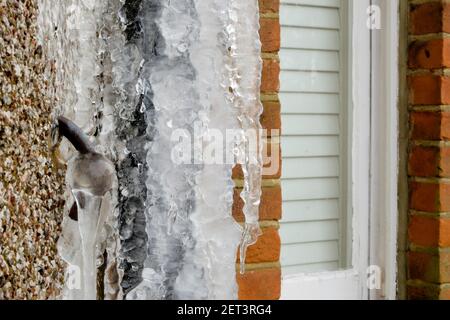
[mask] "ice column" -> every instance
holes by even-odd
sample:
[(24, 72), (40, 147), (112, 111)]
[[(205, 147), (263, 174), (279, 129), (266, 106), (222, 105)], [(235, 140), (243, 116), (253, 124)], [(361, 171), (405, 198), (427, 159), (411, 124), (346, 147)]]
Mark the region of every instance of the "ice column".
[[(180, 295), (176, 288), (176, 282), (180, 272), (185, 264), (186, 252), (196, 244), (192, 229), (191, 215), (196, 203), (194, 191), (196, 174), (200, 169), (199, 165), (177, 165), (172, 159), (172, 151), (175, 144), (171, 139), (174, 131), (178, 129), (184, 130), (188, 137), (193, 137), (194, 124), (198, 119), (201, 106), (198, 101), (198, 95), (195, 85), (196, 72), (190, 60), (190, 50), (198, 38), (199, 27), (193, 0), (159, 1), (158, 16), (153, 20), (148, 7), (142, 8), (147, 12), (145, 26), (155, 21), (159, 35), (158, 40), (155, 46), (157, 51), (155, 58), (146, 65), (148, 72), (148, 80), (153, 91), (154, 123), (149, 123), (149, 129), (155, 132), (154, 139), (148, 145), (147, 163), (149, 168), (149, 173), (147, 177), (148, 201), (147, 213), (148, 255), (145, 263), (143, 284), (146, 288), (146, 298), (157, 299), (179, 299)], [(198, 268), (192, 271), (197, 280), (198, 296), (206, 297), (202, 270)]]
[(65, 220), (71, 222), (66, 224), (58, 243), (58, 249), (61, 255), (69, 265), (78, 267), (77, 274), (71, 276), (79, 278), (79, 287), (68, 288), (68, 290), (82, 290), (78, 294), (78, 298), (93, 300), (97, 298), (97, 266), (98, 258), (103, 256), (103, 243), (107, 240), (103, 237), (104, 231), (104, 226), (112, 211), (102, 209), (102, 205), (108, 200), (108, 193), (112, 190), (115, 174), (113, 164), (105, 157), (97, 152), (79, 127), (69, 120), (60, 116), (54, 134), (56, 144), (62, 136), (66, 137), (77, 150), (77, 154), (69, 161), (66, 179), (76, 203), (72, 208)]
[(68, 181), (75, 199), (78, 210), (78, 227), (81, 242), (82, 280), (83, 299), (93, 300), (97, 299), (97, 259), (104, 254), (99, 248), (99, 240), (109, 213), (102, 209), (102, 203), (106, 199), (107, 193), (112, 189), (114, 169), (111, 163), (101, 155), (97, 154), (86, 154), (74, 158), (69, 165)]
[(184, 265), (176, 282), (176, 291), (179, 297), (185, 299), (237, 299), (237, 286), (234, 280), (236, 275), (235, 271), (236, 251), (242, 231), (231, 215), (232, 209), (234, 184), (231, 178), (233, 161), (225, 161), (233, 158), (234, 140), (227, 139), (227, 130), (236, 130), (239, 126), (229, 94), (230, 82), (229, 71), (232, 67), (229, 49), (230, 40), (226, 30), (230, 25), (228, 1), (206, 1), (196, 0), (195, 5), (200, 26), (197, 41), (190, 46), (190, 58), (197, 75), (193, 84), (196, 89), (198, 102), (200, 106), (194, 138), (194, 156), (198, 154), (203, 165), (195, 176), (195, 208), (191, 214), (192, 230), (195, 241), (194, 246), (186, 249)]
[(238, 138), (236, 154), (244, 175), (244, 186), (241, 194), (244, 204), (245, 225), (240, 246), (240, 253), (241, 273), (244, 272), (246, 252), (248, 246), (254, 244), (261, 233), (259, 225), (259, 209), (261, 194), (261, 184), (263, 163), (262, 156), (262, 143), (260, 117), (263, 109), (260, 100), (260, 88), (262, 67), (261, 52), (261, 43), (258, 35), (259, 27), (259, 12), (258, 1), (254, 0), (245, 1), (235, 0), (230, 0), (230, 17), (231, 23), (227, 30), (230, 40), (230, 50), (233, 66), (230, 73), (230, 90), (237, 117), (240, 123), (241, 133)]
[[(62, 1), (40, 0), (42, 38), (48, 57), (56, 63), (46, 72), (53, 75), (54, 91), (50, 92), (59, 106), (55, 116), (64, 115), (73, 120), (98, 146), (95, 152), (111, 160), (118, 178), (106, 206), (110, 212), (101, 233), (102, 247), (107, 253), (105, 284), (105, 298), (122, 298), (118, 285), (127, 299), (233, 299), (237, 297), (235, 259), (240, 240), (240, 259), (243, 267), (247, 247), (255, 242), (260, 232), (258, 221), (262, 166), (259, 116), (262, 110), (259, 94), (261, 66), (257, 0), (72, 0)], [(100, 196), (75, 187), (73, 178), (85, 169), (76, 165), (82, 160), (65, 144), (60, 149), (65, 160), (72, 159), (67, 181), (74, 197), (67, 191), (68, 212), (74, 198), (78, 206), (81, 221), (65, 220), (64, 240), (79, 244), (65, 250), (65, 259), (75, 264), (90, 261), (85, 270), (85, 287), (91, 281), (95, 268), (89, 259), (93, 256), (86, 244), (95, 242), (98, 223), (84, 221), (88, 216), (83, 210), (96, 211), (100, 206)], [(235, 163), (243, 165), (244, 181), (242, 196), (246, 221), (243, 232), (231, 216), (234, 185), (230, 174)], [(75, 232), (79, 224), (92, 227)], [(228, 130), (239, 133), (228, 138)], [(67, 297), (78, 298), (72, 291)], [(91, 288), (87, 296), (94, 299)], [(182, 153), (182, 162), (177, 158)]]
[[(114, 131), (109, 93), (105, 84), (105, 40), (101, 31), (105, 28), (104, 16), (107, 1), (77, 0), (60, 1), (40, 0), (40, 12), (39, 21), (41, 42), (49, 62), (46, 73), (53, 86), (49, 86), (49, 96), (53, 97), (56, 108), (53, 116), (55, 121), (61, 114), (74, 121), (99, 147), (92, 151), (98, 157), (113, 159), (113, 143), (111, 139)], [(117, 244), (115, 233), (115, 210), (114, 206), (116, 185), (112, 185), (110, 195), (91, 195), (88, 191), (74, 187), (74, 178), (82, 176), (84, 170), (95, 167), (96, 160), (88, 161), (85, 156), (81, 156), (64, 140), (58, 151), (60, 160), (68, 163), (67, 183), (68, 182), (66, 213), (69, 213), (74, 202), (78, 208), (77, 222), (67, 214), (64, 218), (62, 235), (58, 243), (59, 251), (62, 257), (69, 265), (66, 285), (62, 297), (69, 299), (96, 299), (96, 284), (95, 279), (98, 265), (105, 263), (107, 280), (104, 285), (105, 298), (117, 298), (119, 293), (115, 256)], [(103, 250), (108, 251), (107, 261), (103, 261)], [(80, 277), (81, 271), (82, 283), (78, 286), (76, 278)]]
[[(142, 272), (147, 253), (147, 247), (148, 237), (145, 231), (146, 222), (145, 211), (148, 204), (146, 181), (149, 173), (146, 159), (148, 150), (146, 146), (153, 138), (153, 133), (148, 128), (148, 124), (153, 122), (153, 115), (152, 90), (148, 81), (148, 70), (145, 65), (151, 62), (154, 55), (153, 49), (157, 35), (156, 28), (149, 26), (150, 31), (146, 33), (143, 19), (145, 6), (156, 7), (157, 1), (137, 1), (133, 0), (121, 1), (116, 0), (109, 3), (108, 15), (109, 19), (108, 27), (105, 31), (108, 35), (108, 52), (110, 57), (111, 73), (111, 89), (114, 94), (114, 121), (116, 129), (115, 133), (117, 160), (117, 170), (119, 182), (118, 202), (119, 214), (119, 230), (121, 247), (119, 255), (119, 265), (124, 274), (121, 283), (125, 296), (142, 281)], [(154, 10), (150, 10), (148, 15), (155, 15)]]

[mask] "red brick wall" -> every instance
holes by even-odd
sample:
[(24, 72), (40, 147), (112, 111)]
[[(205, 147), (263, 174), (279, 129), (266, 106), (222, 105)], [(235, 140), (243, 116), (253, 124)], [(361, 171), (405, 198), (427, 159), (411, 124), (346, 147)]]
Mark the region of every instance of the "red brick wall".
[(407, 259), (408, 267), (407, 296), (411, 299), (450, 299), (450, 140), (450, 3), (446, 1), (417, 1), (409, 1), (409, 55), (408, 59), (409, 113), (410, 132), (408, 173), (409, 177), (409, 212), (408, 235), (409, 245)]
[[(281, 274), (279, 261), (280, 253), (280, 238), (278, 232), (279, 226), (278, 221), (281, 217), (281, 191), (280, 182), (281, 170), (271, 176), (264, 176), (262, 199), (260, 210), (260, 222), (263, 233), (256, 244), (248, 248), (246, 264), (246, 273), (242, 275), (238, 274), (239, 294), (239, 299), (276, 299), (280, 298)], [(260, 32), (262, 43), (263, 72), (261, 89), (264, 112), (261, 119), (264, 129), (280, 129), (281, 124), (280, 115), (280, 105), (278, 97), (280, 67), (278, 53), (280, 46), (279, 0), (259, 0), (261, 17), (261, 28)], [(243, 222), (242, 209), (242, 202), (239, 197), (240, 189), (236, 188), (233, 214), (239, 222)], [(235, 182), (237, 186), (242, 186), (242, 174), (238, 168), (234, 173)], [(279, 137), (272, 135), (267, 143), (275, 144), (279, 143)]]

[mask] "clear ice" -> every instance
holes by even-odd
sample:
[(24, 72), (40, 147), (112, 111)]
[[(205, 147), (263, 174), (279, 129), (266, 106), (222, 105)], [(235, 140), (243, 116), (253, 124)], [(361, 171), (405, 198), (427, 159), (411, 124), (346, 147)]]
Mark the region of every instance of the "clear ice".
[[(64, 115), (77, 123), (96, 145), (99, 153), (112, 160), (117, 177), (106, 199), (89, 189), (77, 187), (75, 178), (92, 164), (77, 165), (83, 161), (66, 143), (60, 147), (63, 158), (69, 159), (68, 186), (79, 209), (79, 224), (66, 216), (59, 245), (62, 257), (71, 265), (83, 266), (84, 281), (82, 293), (68, 290), (64, 298), (96, 298), (92, 280), (97, 271), (102, 251), (107, 250), (104, 299), (237, 299), (236, 254), (240, 246), (241, 272), (244, 266), (247, 247), (255, 242), (260, 233), (258, 211), (261, 193), (262, 156), (259, 118), (262, 111), (259, 93), (262, 64), (260, 54), (258, 0), (70, 0), (64, 1), (40, 0), (41, 40), (50, 61), (47, 73), (56, 90), (49, 92), (58, 105), (54, 116)], [(235, 163), (240, 163), (244, 174), (243, 192), (245, 223), (243, 230), (231, 216), (234, 185), (231, 175)], [(224, 138), (228, 129), (235, 129), (239, 133), (236, 139), (223, 141), (223, 159), (235, 159), (232, 163), (203, 163), (205, 154), (219, 132)], [(171, 139), (177, 130), (184, 132), (184, 138), (190, 138), (189, 164), (172, 161), (178, 142)], [(100, 212), (95, 216), (86, 212)]]

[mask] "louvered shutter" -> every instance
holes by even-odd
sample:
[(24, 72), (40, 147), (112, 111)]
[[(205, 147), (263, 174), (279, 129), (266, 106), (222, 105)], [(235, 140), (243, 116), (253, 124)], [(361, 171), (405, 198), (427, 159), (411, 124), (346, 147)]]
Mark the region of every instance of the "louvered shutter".
[(336, 270), (342, 263), (343, 247), (345, 240), (345, 204), (345, 157), (347, 147), (346, 138), (345, 109), (345, 52), (344, 47), (345, 29), (342, 25), (341, 0), (281, 0), (280, 19), (282, 27), (280, 59), (281, 63), (281, 80), (280, 97), (282, 108), (282, 122), (283, 134), (281, 140), (283, 155), (282, 187), (283, 191), (283, 215), (280, 232), (282, 242), (281, 263), (284, 274)]

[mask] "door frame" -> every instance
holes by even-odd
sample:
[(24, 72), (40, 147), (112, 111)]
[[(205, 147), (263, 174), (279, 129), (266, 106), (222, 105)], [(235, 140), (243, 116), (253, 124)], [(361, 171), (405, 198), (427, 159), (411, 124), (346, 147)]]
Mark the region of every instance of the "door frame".
[[(398, 0), (349, 0), (349, 10), (351, 46), (349, 50), (351, 87), (348, 94), (351, 107), (352, 127), (350, 131), (352, 144), (351, 157), (351, 184), (352, 266), (347, 270), (305, 274), (290, 275), (283, 277), (281, 299), (378, 299), (383, 298), (396, 299), (396, 251), (397, 215), (398, 133), (397, 123), (398, 115), (397, 105), (398, 87)], [(375, 265), (381, 270), (384, 282), (381, 289), (368, 289), (368, 265)], [(382, 30), (371, 30), (367, 27), (368, 11), (371, 5), (377, 5), (381, 10)]]

